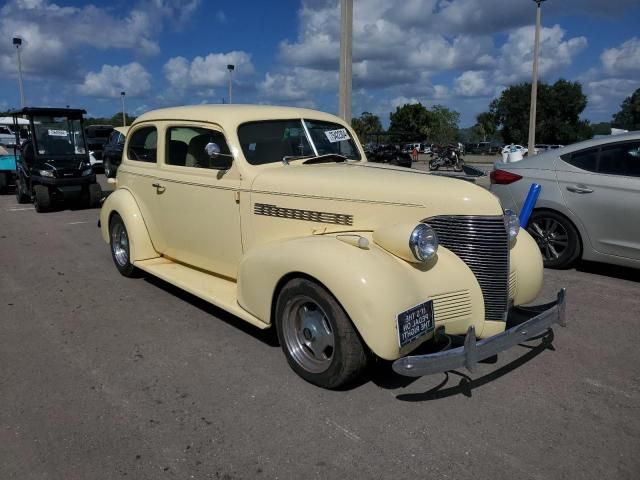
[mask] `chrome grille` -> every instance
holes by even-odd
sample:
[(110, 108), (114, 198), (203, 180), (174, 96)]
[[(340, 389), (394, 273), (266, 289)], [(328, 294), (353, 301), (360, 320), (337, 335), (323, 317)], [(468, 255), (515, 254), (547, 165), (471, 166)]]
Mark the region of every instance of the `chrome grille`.
[(423, 220), (436, 230), (440, 244), (453, 252), (467, 264), (476, 277), (483, 293), (486, 319), (504, 321), (508, 307), (509, 285), (509, 246), (507, 233), (502, 216), (440, 216)]

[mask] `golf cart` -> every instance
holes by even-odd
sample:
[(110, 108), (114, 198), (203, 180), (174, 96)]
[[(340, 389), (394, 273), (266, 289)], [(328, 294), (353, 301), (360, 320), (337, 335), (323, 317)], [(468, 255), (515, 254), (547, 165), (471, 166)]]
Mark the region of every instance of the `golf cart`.
[(102, 191), (91, 166), (85, 140), (83, 125), (83, 115), (87, 111), (79, 109), (25, 107), (12, 113), (15, 120), (21, 117), (29, 120), (29, 138), (23, 142), (20, 148), (20, 157), (16, 159), (16, 197), (19, 203), (26, 203), (33, 201), (36, 211), (41, 212), (48, 210), (57, 202), (68, 200), (83, 200), (89, 207), (101, 205)]

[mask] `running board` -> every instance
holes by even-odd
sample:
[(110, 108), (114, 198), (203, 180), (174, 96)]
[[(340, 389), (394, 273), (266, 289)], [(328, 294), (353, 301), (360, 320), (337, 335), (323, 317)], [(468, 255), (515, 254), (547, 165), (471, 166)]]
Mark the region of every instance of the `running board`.
[(242, 308), (237, 301), (237, 283), (185, 266), (162, 257), (134, 262), (135, 266), (148, 273), (182, 289), (244, 320), (262, 329), (268, 328), (270, 325), (262, 321)]

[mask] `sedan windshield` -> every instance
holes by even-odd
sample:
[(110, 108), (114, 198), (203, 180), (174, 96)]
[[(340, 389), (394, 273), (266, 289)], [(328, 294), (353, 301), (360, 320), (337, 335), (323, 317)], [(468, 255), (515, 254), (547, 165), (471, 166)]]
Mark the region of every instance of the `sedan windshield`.
[(307, 158), (321, 155), (336, 154), (351, 160), (361, 160), (360, 154), (353, 139), (347, 129), (338, 124), (324, 121), (292, 119), (293, 120), (275, 120), (251, 122), (241, 125), (238, 129), (238, 135), (244, 155), (248, 162), (253, 165), (281, 162), (298, 158)]

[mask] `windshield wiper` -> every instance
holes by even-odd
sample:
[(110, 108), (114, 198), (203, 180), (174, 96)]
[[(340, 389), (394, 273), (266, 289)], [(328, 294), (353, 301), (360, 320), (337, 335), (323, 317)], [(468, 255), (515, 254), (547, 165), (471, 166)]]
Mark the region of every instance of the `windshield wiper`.
[(349, 159), (342, 155), (334, 153), (325, 154), (313, 157), (303, 162), (303, 164), (315, 164), (336, 162), (341, 163), (339, 162), (344, 162)]
[(282, 157), (282, 163), (285, 165), (289, 165), (290, 160), (295, 160), (314, 157), (314, 155), (300, 155), (296, 156), (286, 156)]

